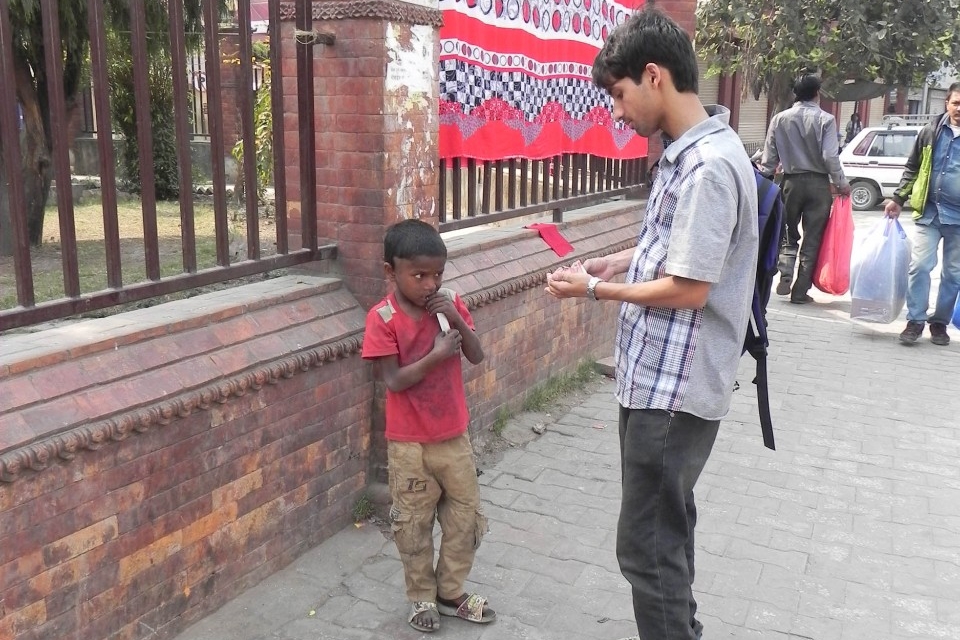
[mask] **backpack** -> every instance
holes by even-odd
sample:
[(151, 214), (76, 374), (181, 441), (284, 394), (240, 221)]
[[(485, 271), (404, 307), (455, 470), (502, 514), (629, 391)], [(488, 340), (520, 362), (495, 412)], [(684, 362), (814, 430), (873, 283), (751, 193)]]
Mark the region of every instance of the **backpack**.
[(757, 387), (758, 406), (764, 445), (771, 450), (775, 448), (768, 390), (767, 361), (769, 341), (767, 331), (766, 308), (777, 271), (784, 221), (784, 205), (780, 187), (754, 168), (758, 192), (758, 219), (759, 245), (756, 280), (752, 303), (752, 311), (745, 338), (743, 352), (748, 353), (756, 360), (756, 375), (753, 382)]

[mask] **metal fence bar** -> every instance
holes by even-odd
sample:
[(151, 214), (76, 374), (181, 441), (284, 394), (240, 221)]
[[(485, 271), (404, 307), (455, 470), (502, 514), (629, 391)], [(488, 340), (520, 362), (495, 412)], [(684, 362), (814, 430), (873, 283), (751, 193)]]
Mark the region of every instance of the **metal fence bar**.
[(481, 214), (489, 214), (491, 211), (491, 180), (490, 169), (491, 163), (488, 161), (484, 161), (482, 165), (482, 177), (481, 200)]
[(508, 199), (507, 206), (510, 210), (516, 208), (517, 204), (517, 163), (516, 159), (512, 158), (508, 161)]
[[(61, 258), (63, 267), (64, 289), (67, 296), (74, 297), (80, 295), (80, 290), (77, 260), (77, 248), (68, 150), (65, 145), (58, 144), (52, 149), (54, 170), (56, 179), (58, 212), (61, 240)], [(65, 131), (67, 123), (65, 99), (63, 84), (63, 60), (60, 48), (46, 46), (45, 51), (45, 68), (50, 117), (50, 125), (53, 131)], [(56, 0), (42, 0), (41, 7), (43, 32), (46, 42), (60, 43), (59, 13)]]
[(458, 221), (461, 217), (462, 207), (461, 184), (461, 158), (454, 158), (452, 169), (453, 173), (452, 177), (453, 185), (453, 218)]
[[(0, 105), (0, 137), (5, 141), (3, 145), (3, 162), (7, 179), (8, 210), (10, 214), (10, 242), (12, 246), (18, 303), (24, 307), (32, 306), (35, 301), (33, 277), (26, 220), (24, 216), (18, 215), (17, 211), (25, 211), (25, 197), (23, 180), (19, 179), (21, 162), (21, 149), (18, 127), (17, 100), (4, 100)], [(0, 85), (7, 87), (15, 87), (15, 72), (13, 66), (13, 35), (9, 12), (9, 0), (0, 0)]]
[[(122, 268), (120, 247), (115, 166), (115, 159), (112, 136), (108, 135), (99, 135), (97, 140), (100, 164), (102, 215), (103, 215), (106, 259), (107, 283), (110, 288), (118, 289), (122, 287)], [(110, 100), (107, 73), (107, 62), (103, 0), (88, 0), (88, 25), (90, 36), (91, 60), (91, 78), (94, 89), (94, 98), (97, 128), (101, 132), (112, 132), (110, 113)]]
[[(221, 117), (210, 118), (210, 135), (213, 184), (214, 212), (217, 264), (221, 266), (229, 266), (231, 262), (229, 246), (229, 228), (225, 188), (226, 184), (226, 177), (223, 157), (221, 151), (224, 147), (224, 131)], [(209, 112), (219, 114), (223, 112), (222, 102), (219, 46), (218, 9), (216, 0), (203, 0), (203, 17), (205, 28), (205, 48), (207, 103)]]
[(282, 255), (288, 253), (289, 247), (287, 221), (287, 206), (284, 129), (284, 105), (281, 67), (282, 63), (281, 50), (281, 18), (279, 2), (271, 2), (269, 6), (270, 67), (271, 73), (271, 103), (273, 130), (273, 141), (274, 210), (276, 229), (277, 253)]
[(131, 36), (136, 123), (144, 241), (144, 251), (146, 274), (149, 280), (156, 281), (160, 280), (159, 251), (155, 184), (155, 174), (153, 160), (153, 141), (150, 108), (149, 65), (146, 44), (147, 38), (144, 0), (131, 0)]
[(187, 113), (188, 105), (187, 98), (186, 49), (184, 9), (180, 1), (169, 2), (171, 60), (172, 62), (174, 106), (177, 116), (174, 122), (178, 165), (178, 172), (182, 265), (184, 273), (193, 273), (197, 271), (196, 241), (195, 232), (195, 214), (192, 187), (192, 164)]
[(476, 205), (477, 201), (476, 193), (477, 183), (477, 168), (475, 159), (468, 157), (467, 166), (467, 200), (467, 217), (474, 217), (478, 214)]
[(498, 160), (493, 163), (494, 169), (495, 191), (495, 207), (496, 211), (502, 211), (504, 207), (503, 176), (502, 177), (503, 162), (502, 160)]
[[(297, 90), (300, 146), (301, 234), (304, 249), (316, 251), (317, 232), (316, 181), (317, 170), (316, 159), (316, 143), (313, 127), (315, 120), (313, 57), (312, 43), (298, 42), (296, 55), (298, 75)], [(297, 0), (295, 22), (297, 28), (303, 32), (313, 31), (312, 0)]]
[(439, 222), (446, 222), (448, 218), (448, 214), (446, 202), (447, 200), (447, 193), (446, 182), (448, 173), (447, 168), (447, 159), (440, 159), (438, 166), (439, 176)]
[(250, 0), (237, 0), (237, 16), (240, 26), (240, 68), (238, 93), (239, 97), (241, 129), (241, 138), (243, 142), (243, 171), (245, 187), (244, 191), (246, 215), (247, 258), (256, 260), (260, 258), (261, 250), (260, 246), (258, 212), (259, 205), (258, 198), (259, 189), (256, 162), (256, 150), (254, 136), (254, 112), (252, 33), (250, 22)]
[(529, 172), (529, 161), (526, 159), (522, 159), (520, 165), (520, 206), (526, 206), (529, 202), (528, 176)]

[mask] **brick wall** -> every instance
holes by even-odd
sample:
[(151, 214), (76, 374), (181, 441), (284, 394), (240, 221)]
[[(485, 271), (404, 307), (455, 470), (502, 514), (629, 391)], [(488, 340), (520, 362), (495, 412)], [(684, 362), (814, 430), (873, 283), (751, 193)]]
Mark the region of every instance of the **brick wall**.
[(37, 334), (4, 337), (1, 363), (5, 394), (0, 398), (0, 639), (31, 640), (166, 637), (279, 568), (350, 522), (352, 507), (366, 487), (373, 387), (367, 367), (356, 356), (365, 314), (335, 280), (287, 278)]
[[(0, 403), (0, 638), (23, 640), (168, 638), (349, 523), (352, 507), (371, 481), (381, 480), (384, 463), (382, 392), (358, 354), (365, 313), (357, 301), (334, 279), (290, 276), (116, 316), (31, 334), (0, 337), (0, 376), (5, 381)], [(613, 203), (568, 224), (563, 232), (578, 250), (560, 260), (533, 231), (523, 230), (452, 242), (446, 284), (461, 293), (473, 313), (487, 358), (480, 366), (464, 365), (473, 440), (482, 444), (501, 410), (518, 408), (527, 392), (553, 375), (571, 371), (582, 359), (607, 356), (612, 348), (616, 306), (584, 300), (556, 301), (543, 292), (545, 271), (563, 263), (634, 245), (639, 205)]]

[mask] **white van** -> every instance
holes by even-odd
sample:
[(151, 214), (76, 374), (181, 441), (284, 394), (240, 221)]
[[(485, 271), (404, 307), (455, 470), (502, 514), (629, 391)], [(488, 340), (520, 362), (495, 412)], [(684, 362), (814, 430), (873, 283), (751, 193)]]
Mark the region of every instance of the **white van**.
[(852, 188), (851, 199), (853, 208), (857, 210), (870, 210), (878, 206), (883, 199), (891, 197), (901, 179), (906, 160), (923, 125), (930, 121), (932, 115), (897, 116), (882, 126), (865, 128), (844, 147), (839, 156), (844, 173)]

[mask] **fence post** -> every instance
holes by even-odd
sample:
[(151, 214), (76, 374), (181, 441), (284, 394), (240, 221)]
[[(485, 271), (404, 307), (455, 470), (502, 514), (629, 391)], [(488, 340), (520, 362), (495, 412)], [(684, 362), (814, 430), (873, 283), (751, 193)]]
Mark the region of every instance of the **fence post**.
[[(313, 71), (316, 91), (314, 126), (316, 145), (317, 224), (319, 237), (337, 243), (337, 267), (346, 285), (365, 307), (380, 299), (386, 290), (382, 264), (382, 237), (387, 226), (403, 219), (415, 217), (439, 225), (438, 119), (436, 113), (438, 96), (437, 61), (441, 13), (435, 6), (391, 0), (372, 3), (362, 0), (347, 0), (335, 3), (313, 0), (313, 29), (334, 35), (334, 44), (314, 48)], [(291, 219), (291, 247), (300, 246), (296, 237), (301, 198), (299, 186), (300, 161), (293, 153), (287, 160), (288, 215)], [(290, 16), (285, 14), (284, 61), (294, 58), (295, 41)], [(297, 79), (294, 65), (286, 63), (281, 70), (285, 91), (295, 92)], [(296, 118), (285, 118), (286, 139), (296, 148)]]

